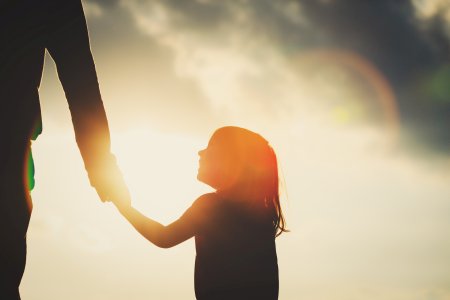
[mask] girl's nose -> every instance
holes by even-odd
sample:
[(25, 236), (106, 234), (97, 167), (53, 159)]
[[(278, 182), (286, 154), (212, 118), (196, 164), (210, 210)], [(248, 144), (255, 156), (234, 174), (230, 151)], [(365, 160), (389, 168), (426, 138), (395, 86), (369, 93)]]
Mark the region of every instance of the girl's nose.
[(201, 155), (203, 154), (205, 150), (203, 149), (204, 150), (199, 150), (198, 153), (199, 156), (203, 156)]

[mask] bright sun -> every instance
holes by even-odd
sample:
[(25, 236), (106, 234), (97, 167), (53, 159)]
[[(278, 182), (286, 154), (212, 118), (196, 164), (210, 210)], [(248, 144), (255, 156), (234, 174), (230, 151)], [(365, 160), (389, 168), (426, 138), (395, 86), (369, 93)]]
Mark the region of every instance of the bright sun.
[(180, 135), (157, 132), (149, 128), (131, 130), (113, 136), (113, 150), (118, 159), (122, 171), (131, 193), (134, 205), (148, 212), (159, 221), (165, 223), (169, 222), (180, 215), (194, 200), (209, 188), (196, 180), (198, 165), (198, 150), (204, 148), (207, 142), (188, 135)]

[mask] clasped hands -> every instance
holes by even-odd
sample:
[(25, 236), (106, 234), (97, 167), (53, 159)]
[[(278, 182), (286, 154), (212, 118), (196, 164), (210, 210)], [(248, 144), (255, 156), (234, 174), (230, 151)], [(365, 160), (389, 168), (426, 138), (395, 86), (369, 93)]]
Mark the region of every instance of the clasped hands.
[(102, 163), (88, 169), (88, 174), (91, 186), (95, 188), (98, 195), (102, 202), (113, 202), (119, 209), (131, 206), (131, 199), (129, 191), (125, 183), (121, 172), (113, 155), (111, 158), (102, 162)]

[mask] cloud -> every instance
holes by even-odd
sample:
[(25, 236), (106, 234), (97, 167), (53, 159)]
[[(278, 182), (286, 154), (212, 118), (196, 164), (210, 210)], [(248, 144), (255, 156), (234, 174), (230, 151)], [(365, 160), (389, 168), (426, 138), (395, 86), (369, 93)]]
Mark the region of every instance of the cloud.
[[(102, 96), (113, 131), (126, 129), (137, 124), (148, 123), (160, 129), (182, 131), (201, 131), (202, 124), (209, 123), (213, 120), (220, 120), (220, 116), (216, 116), (210, 108), (209, 100), (205, 96), (195, 80), (177, 73), (174, 62), (174, 50), (152, 39), (138, 29), (134, 16), (126, 9), (119, 5), (119, 1), (84, 1), (83, 4), (87, 20), (92, 51), (96, 65)], [(47, 116), (46, 125), (50, 121), (58, 123), (58, 127), (70, 127), (70, 117), (64, 102), (64, 94), (58, 82), (54, 65), (51, 59), (46, 59), (45, 73), (40, 91), (44, 112)]]
[(83, 6), (84, 11), (87, 18), (91, 18), (100, 17), (102, 16), (104, 12), (100, 5), (94, 2), (85, 2)]
[[(250, 123), (257, 119), (284, 120), (308, 117), (321, 111), (324, 118), (331, 117), (342, 123), (355, 122), (359, 126), (366, 124), (383, 124), (384, 109), (378, 102), (382, 100), (370, 81), (341, 61), (318, 58), (310, 60), (309, 53), (323, 50), (338, 51), (356, 55), (370, 63), (389, 85), (400, 117), (402, 139), (410, 149), (425, 149), (446, 155), (450, 147), (450, 89), (447, 83), (450, 78), (449, 4), (443, 0), (391, 2), (386, 0), (378, 1), (335, 0), (319, 1), (304, 0), (268, 1), (215, 1), (211, 0), (181, 1), (174, 0), (162, 1), (110, 1), (92, 0), (87, 2), (92, 43), (101, 54), (96, 57), (97, 63), (106, 57), (104, 65), (111, 65), (111, 56), (104, 54), (116, 48), (115, 65), (125, 70), (127, 64), (136, 70), (122, 77), (139, 76), (131, 85), (137, 95), (136, 106), (143, 106), (152, 119), (164, 123), (158, 116), (170, 114), (171, 107), (185, 108), (184, 117), (203, 111), (209, 116), (207, 122), (235, 122), (244, 118)], [(128, 113), (139, 115), (143, 111), (135, 109)], [(167, 76), (162, 81), (157, 74), (165, 72)], [(94, 16), (97, 10), (104, 14)], [(126, 91), (122, 91), (122, 97), (126, 97)]]
[[(450, 146), (450, 121), (449, 108), (450, 90), (435, 85), (436, 81), (441, 81), (449, 77), (448, 66), (450, 64), (449, 49), (448, 21), (442, 18), (441, 13), (429, 14), (426, 19), (417, 17), (418, 13), (417, 7), (406, 1), (397, 2), (383, 1), (364, 2), (360, 1), (329, 1), (325, 2), (303, 1), (304, 14), (319, 32), (318, 36), (324, 35), (321, 41), (315, 41), (314, 45), (322, 43), (328, 46), (349, 49), (357, 52), (376, 64), (392, 85), (398, 101), (401, 116), (407, 130), (415, 136), (446, 152)], [(422, 1), (427, 4), (432, 1)]]
[[(327, 1), (207, 1), (131, 1), (120, 1), (120, 7), (129, 11), (141, 32), (154, 42), (173, 51), (174, 68), (177, 76), (192, 79), (214, 110), (220, 109), (228, 117), (256, 114), (282, 116), (302, 109), (308, 99), (317, 98), (322, 101), (330, 95), (323, 95), (316, 81), (313, 92), (308, 74), (296, 80), (303, 66), (296, 63), (294, 57), (303, 52), (318, 49), (338, 49), (357, 54), (371, 62), (389, 82), (396, 97), (405, 134), (444, 152), (450, 148), (450, 100), (450, 91), (438, 83), (450, 77), (449, 66), (448, 6), (445, 1), (427, 1), (421, 6), (418, 1), (409, 2), (375, 1), (368, 2), (331, 0)], [(119, 2), (95, 1), (106, 7)], [(372, 98), (369, 88), (362, 92), (365, 98)], [(341, 91), (335, 95), (336, 99), (349, 96)], [(351, 70), (343, 70), (344, 75), (351, 78)], [(374, 107), (369, 105), (364, 108), (368, 112)], [(315, 68), (322, 68), (319, 62)], [(348, 102), (354, 105), (358, 100)], [(344, 116), (349, 113), (337, 113)], [(350, 87), (355, 89), (356, 83)]]
[(116, 6), (119, 2), (121, 0), (89, 0), (83, 3), (95, 3), (103, 7), (112, 7)]
[(450, 24), (450, 3), (445, 0), (430, 0), (426, 1), (416, 0), (411, 0), (416, 9), (418, 16), (423, 19), (428, 19), (437, 17), (442, 17), (446, 20), (447, 24), (447, 29)]

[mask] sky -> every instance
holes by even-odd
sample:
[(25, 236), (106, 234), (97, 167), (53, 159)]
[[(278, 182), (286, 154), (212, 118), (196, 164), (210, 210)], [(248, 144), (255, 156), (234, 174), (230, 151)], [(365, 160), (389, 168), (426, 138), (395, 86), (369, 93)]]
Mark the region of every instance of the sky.
[[(450, 2), (445, 0), (363, 1), (349, 0), (293, 1), (245, 0), (229, 1), (199, 0), (185, 1), (91, 0), (83, 2), (102, 95), (111, 128), (112, 146), (132, 195), (134, 207), (165, 225), (176, 220), (197, 197), (212, 189), (196, 181), (198, 150), (204, 148), (214, 130), (224, 125), (238, 125), (260, 133), (271, 142), (278, 156), (283, 182), (282, 204), (290, 231), (277, 238), (281, 300), (312, 299), (450, 300), (450, 63)], [(47, 56), (40, 90), (44, 132), (33, 145), (36, 169), (36, 186), (32, 193), (34, 205), (28, 236), (28, 258), (21, 289), (22, 299), (194, 299), (193, 279), (195, 252), (193, 239), (171, 249), (159, 249), (140, 236), (119, 214), (110, 203), (102, 203), (89, 185), (75, 141), (68, 107), (51, 57)]]

